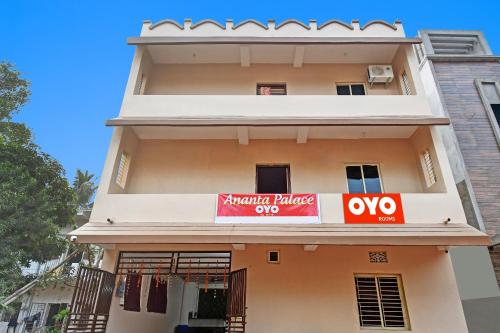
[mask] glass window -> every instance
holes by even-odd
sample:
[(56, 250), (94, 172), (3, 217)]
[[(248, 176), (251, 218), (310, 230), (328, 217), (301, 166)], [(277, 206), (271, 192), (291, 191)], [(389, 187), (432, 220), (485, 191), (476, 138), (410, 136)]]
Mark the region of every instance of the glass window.
[(365, 193), (364, 190), (363, 180), (362, 177), (361, 166), (347, 166), (346, 168), (349, 194), (350, 193)]
[(337, 95), (365, 95), (365, 88), (363, 84), (338, 84), (336, 85)]
[(365, 95), (365, 92), (364, 85), (360, 84), (352, 84), (351, 87), (352, 95)]
[(382, 192), (379, 175), (378, 168), (376, 165), (363, 165), (363, 174), (365, 186), (365, 192), (368, 193), (380, 193)]
[(337, 85), (337, 95), (350, 95), (350, 89), (348, 85)]
[(496, 120), (498, 125), (500, 126), (500, 104), (491, 104), (491, 107)]
[(351, 165), (346, 167), (347, 180), (349, 193), (353, 194), (358, 193), (382, 193), (382, 189), (381, 182), (377, 165)]

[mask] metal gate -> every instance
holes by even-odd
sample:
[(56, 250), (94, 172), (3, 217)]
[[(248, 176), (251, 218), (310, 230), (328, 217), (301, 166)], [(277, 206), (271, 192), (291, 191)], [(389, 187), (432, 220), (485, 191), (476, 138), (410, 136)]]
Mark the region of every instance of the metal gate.
[(115, 281), (115, 274), (110, 273), (102, 270), (84, 267), (80, 267), (73, 296), (71, 303), (69, 316), (65, 326), (64, 332), (69, 333), (77, 332), (94, 333), (105, 333), (112, 299)]
[(241, 269), (231, 273), (230, 276), (228, 289), (227, 314), (227, 333), (244, 333), (246, 324), (246, 291), (247, 269)]

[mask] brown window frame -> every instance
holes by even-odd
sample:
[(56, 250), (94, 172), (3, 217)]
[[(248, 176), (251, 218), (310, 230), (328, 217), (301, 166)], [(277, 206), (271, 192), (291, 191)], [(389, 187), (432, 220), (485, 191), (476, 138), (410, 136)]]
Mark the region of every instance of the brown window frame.
[(256, 194), (260, 194), (258, 191), (258, 168), (261, 167), (282, 167), (286, 169), (287, 185), (287, 190), (286, 194), (290, 194), (291, 192), (291, 181), (290, 164), (257, 164), (255, 170), (255, 192)]

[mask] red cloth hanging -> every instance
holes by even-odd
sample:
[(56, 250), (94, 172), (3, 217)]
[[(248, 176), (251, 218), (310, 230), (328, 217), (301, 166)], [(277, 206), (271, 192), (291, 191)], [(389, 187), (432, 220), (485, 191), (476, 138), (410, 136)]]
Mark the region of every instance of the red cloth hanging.
[(129, 271), (127, 275), (125, 288), (124, 299), (124, 310), (131, 311), (140, 312), (140, 299), (141, 291), (142, 275), (132, 271), (132, 272)]
[[(167, 305), (168, 285), (168, 281), (161, 281), (161, 279), (157, 279), (155, 284), (155, 281), (151, 281), (149, 290), (147, 306), (147, 311), (157, 313), (166, 313)], [(156, 280), (156, 277), (152, 278)]]

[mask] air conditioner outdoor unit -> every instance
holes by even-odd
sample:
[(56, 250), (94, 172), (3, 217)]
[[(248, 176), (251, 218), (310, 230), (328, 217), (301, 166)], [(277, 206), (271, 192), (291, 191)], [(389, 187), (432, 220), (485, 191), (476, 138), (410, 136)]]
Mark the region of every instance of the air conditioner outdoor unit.
[(368, 68), (368, 81), (370, 84), (377, 83), (384, 83), (386, 84), (391, 83), (394, 77), (393, 70), (391, 65), (369, 65)]

